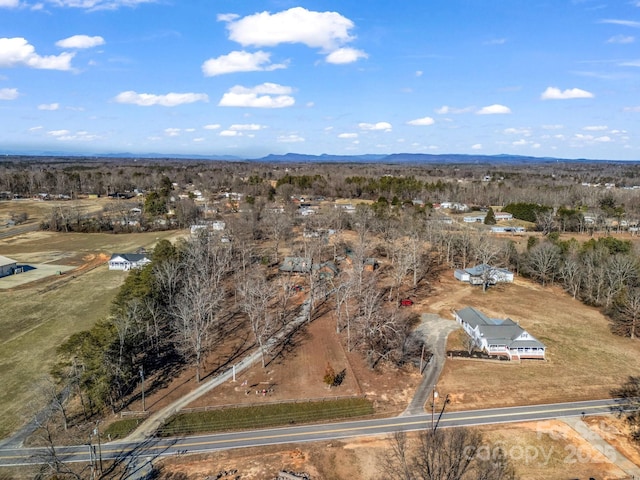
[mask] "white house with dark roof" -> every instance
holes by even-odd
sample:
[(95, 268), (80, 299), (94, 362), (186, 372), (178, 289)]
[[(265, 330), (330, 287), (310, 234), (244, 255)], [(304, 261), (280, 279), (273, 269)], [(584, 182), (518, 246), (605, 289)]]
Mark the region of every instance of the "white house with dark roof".
[(128, 271), (132, 269), (141, 268), (151, 262), (150, 258), (145, 254), (132, 254), (129, 253), (125, 254), (113, 254), (109, 261), (109, 270), (117, 270)]
[(514, 273), (506, 269), (491, 266), (487, 264), (482, 264), (464, 269), (458, 269), (454, 271), (454, 276), (458, 281), (467, 282), (473, 285), (481, 285), (485, 282), (491, 285), (494, 285), (498, 283), (512, 283), (514, 280)]
[(17, 261), (7, 257), (0, 255), (0, 277), (8, 276), (13, 274), (17, 268)]
[(471, 306), (454, 312), (455, 320), (463, 327), (465, 331), (473, 341), (476, 347), (491, 356), (501, 356), (506, 357), (510, 360), (533, 359), (545, 359), (546, 347), (514, 321), (510, 319), (491, 319)]

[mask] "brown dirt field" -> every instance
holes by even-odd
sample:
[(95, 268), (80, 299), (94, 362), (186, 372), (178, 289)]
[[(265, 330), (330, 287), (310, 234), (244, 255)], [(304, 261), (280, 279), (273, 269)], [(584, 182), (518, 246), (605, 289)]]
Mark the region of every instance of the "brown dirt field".
[[(224, 405), (242, 405), (306, 399), (321, 399), (365, 395), (374, 401), (378, 413), (391, 415), (400, 413), (407, 405), (420, 377), (415, 371), (398, 372), (394, 369), (384, 367), (372, 372), (356, 352), (347, 353), (342, 342), (343, 338), (335, 333), (335, 321), (329, 313), (304, 327), (303, 331), (294, 338), (295, 349), (271, 360), (264, 369), (259, 362), (237, 376), (237, 382), (230, 381), (208, 393), (189, 405), (189, 408), (214, 407)], [(191, 390), (196, 386), (193, 369), (187, 369), (166, 388), (147, 395), (147, 405), (150, 412), (162, 408)], [(346, 375), (342, 385), (330, 389), (322, 381), (328, 363), (337, 372), (346, 369)], [(132, 411), (141, 410), (140, 401), (129, 406)], [(265, 395), (255, 392), (262, 389), (273, 390)], [(215, 361), (211, 359), (206, 364), (213, 366)]]

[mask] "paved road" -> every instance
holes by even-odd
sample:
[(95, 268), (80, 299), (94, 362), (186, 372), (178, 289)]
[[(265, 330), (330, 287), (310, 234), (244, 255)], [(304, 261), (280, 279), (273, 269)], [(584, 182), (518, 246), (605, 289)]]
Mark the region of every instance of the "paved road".
[[(347, 421), (340, 423), (301, 426), (166, 439), (152, 438), (139, 442), (114, 442), (102, 445), (101, 452), (103, 460), (125, 460), (130, 464), (146, 465), (156, 457), (171, 456), (268, 445), (332, 440), (342, 438), (388, 434), (398, 431), (414, 431), (433, 427), (431, 414), (356, 421)], [(438, 428), (534, 421), (576, 416), (608, 414), (619, 407), (619, 400), (602, 400), (479, 410), (444, 413), (440, 419), (436, 418)], [(9, 448), (0, 450), (0, 466), (12, 466), (43, 463), (49, 454), (45, 449), (19, 449)], [(56, 448), (58, 458), (66, 463), (90, 461), (89, 444)]]
[(8, 238), (14, 236), (33, 231), (39, 230), (39, 222), (30, 224), (16, 227), (7, 228), (7, 229), (0, 230), (0, 239)]

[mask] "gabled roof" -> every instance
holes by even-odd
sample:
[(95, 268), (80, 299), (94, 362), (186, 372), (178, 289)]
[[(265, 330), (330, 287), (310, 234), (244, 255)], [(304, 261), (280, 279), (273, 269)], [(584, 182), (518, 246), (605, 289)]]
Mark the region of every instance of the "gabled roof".
[(285, 257), (285, 258), (279, 268), (279, 270), (284, 272), (299, 273), (308, 273), (311, 269), (312, 264), (311, 262), (311, 258), (305, 257)]
[(148, 256), (145, 254), (141, 254), (127, 253), (125, 254), (113, 254), (109, 261), (111, 261), (115, 259), (120, 258), (131, 263), (137, 263), (143, 260), (149, 260)]
[(473, 267), (467, 268), (464, 270), (472, 276), (480, 276), (487, 272), (487, 273), (496, 272), (511, 273), (509, 270), (501, 268), (493, 267), (487, 264), (480, 264)]
[[(481, 312), (472, 307), (467, 307), (456, 312), (462, 321), (466, 323), (473, 329), (477, 329), (481, 336), (490, 344), (505, 345), (511, 348), (525, 347), (534, 348), (545, 348), (544, 344), (538, 341), (510, 318), (504, 319), (493, 319), (488, 317)], [(523, 333), (527, 333), (528, 338), (517, 340)]]
[(16, 263), (17, 263), (17, 261), (12, 259), (11, 258), (0, 255), (0, 266), (10, 265)]

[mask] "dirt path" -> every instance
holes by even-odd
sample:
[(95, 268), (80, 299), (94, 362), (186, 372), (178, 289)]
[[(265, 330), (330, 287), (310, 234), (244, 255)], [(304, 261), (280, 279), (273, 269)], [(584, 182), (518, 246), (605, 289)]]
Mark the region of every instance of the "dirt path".
[[(153, 414), (147, 419), (133, 432), (123, 441), (130, 442), (141, 441), (153, 435), (162, 424), (170, 417), (203, 395), (227, 381), (246, 369), (259, 360), (261, 355), (260, 349), (256, 349), (251, 353), (239, 362), (235, 364), (234, 369), (230, 369), (206, 382), (194, 390)], [(278, 335), (270, 340), (266, 346), (266, 350), (270, 349), (305, 322), (308, 319), (310, 303), (308, 299), (301, 305), (298, 316)]]
[(405, 416), (422, 414), (426, 403), (435, 392), (436, 385), (444, 364), (446, 357), (446, 345), (447, 339), (450, 333), (460, 327), (455, 322), (443, 318), (436, 314), (425, 314), (421, 315), (421, 324), (417, 327), (422, 333), (425, 339), (425, 343), (432, 354), (431, 358), (423, 374), (423, 378), (420, 384), (417, 388), (411, 401), (402, 415)]

